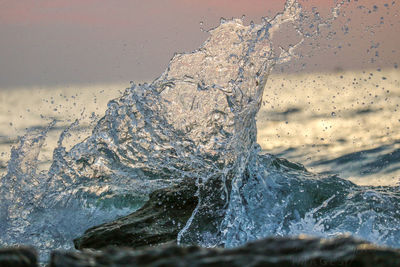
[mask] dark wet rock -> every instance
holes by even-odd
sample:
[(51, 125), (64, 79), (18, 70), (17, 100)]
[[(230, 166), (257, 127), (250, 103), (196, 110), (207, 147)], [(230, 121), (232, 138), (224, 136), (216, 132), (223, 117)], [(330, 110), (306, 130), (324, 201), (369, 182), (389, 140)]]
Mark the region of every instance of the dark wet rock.
[[(142, 248), (170, 243), (176, 243), (179, 231), (184, 227), (196, 208), (196, 216), (193, 216), (191, 224), (187, 226), (186, 234), (181, 237), (181, 244), (189, 245), (198, 244), (204, 244), (210, 241), (217, 246), (222, 246), (219, 226), (224, 218), (229, 199), (232, 177), (228, 174), (224, 180), (217, 176), (210, 177), (205, 181), (198, 181), (197, 186), (193, 179), (186, 179), (173, 187), (158, 190), (150, 194), (149, 199), (143, 207), (130, 215), (115, 220), (115, 221), (90, 228), (80, 237), (74, 240), (75, 248), (80, 249), (88, 248), (99, 249), (112, 245), (134, 248)], [(273, 159), (267, 162), (274, 168), (307, 171), (302, 165), (268, 155)], [(214, 240), (203, 240), (210, 237)], [(202, 199), (199, 203), (197, 195)]]
[(186, 226), (185, 233), (181, 236), (180, 243), (186, 245), (191, 245), (212, 243), (216, 246), (222, 246), (221, 239), (222, 232), (220, 230), (221, 223), (225, 216), (229, 202), (229, 198), (232, 179), (232, 176), (228, 174), (225, 180), (221, 179), (219, 176), (210, 177), (205, 181), (199, 182), (197, 194), (201, 200), (196, 207), (196, 214), (191, 219), (191, 223)]
[(241, 267), (246, 266), (347, 266), (361, 267), (400, 266), (400, 250), (375, 246), (373, 244), (346, 236), (330, 239), (322, 239), (305, 237), (289, 238), (274, 237), (261, 240), (251, 243), (239, 248), (229, 249), (215, 248), (211, 249), (192, 246), (188, 247), (180, 247), (173, 245), (136, 251), (131, 249), (111, 247), (103, 251), (63, 252), (53, 252), (51, 259), (51, 267), (76, 266), (237, 266)]
[(0, 267), (34, 267), (38, 266), (37, 263), (37, 256), (36, 252), (33, 248), (25, 247), (17, 247), (13, 248), (0, 248)]
[(80, 237), (74, 240), (75, 247), (78, 249), (88, 248), (99, 249), (112, 245), (117, 246), (124, 246), (134, 248), (140, 248), (168, 243), (175, 243), (179, 232), (183, 228), (190, 217), (198, 202), (198, 200), (195, 194), (197, 188), (193, 179), (186, 179), (178, 185), (172, 187), (158, 190), (150, 194), (149, 199), (143, 207), (131, 214), (120, 218), (112, 222), (93, 227), (89, 229)]

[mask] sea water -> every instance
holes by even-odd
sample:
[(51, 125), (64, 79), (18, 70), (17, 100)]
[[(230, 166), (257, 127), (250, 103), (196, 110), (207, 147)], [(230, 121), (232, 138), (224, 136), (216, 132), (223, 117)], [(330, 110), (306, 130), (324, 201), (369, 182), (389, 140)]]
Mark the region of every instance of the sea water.
[[(270, 100), (264, 98), (269, 76), (273, 68), (296, 59), (298, 50), (308, 39), (324, 34), (331, 36), (330, 25), (338, 15), (344, 3), (338, 3), (328, 18), (323, 19), (302, 9), (297, 1), (288, 0), (283, 11), (272, 18), (264, 18), (262, 23), (246, 25), (240, 19), (222, 20), (219, 26), (209, 31), (209, 38), (201, 47), (191, 53), (175, 54), (164, 73), (152, 83), (133, 84), (119, 97), (108, 102), (106, 114), (97, 121), (90, 136), (67, 150), (62, 142), (80, 124), (77, 120), (61, 133), (49, 169), (45, 171), (38, 171), (38, 155), (46, 140), (46, 135), (57, 122), (52, 122), (42, 131), (29, 130), (12, 150), (6, 173), (0, 180), (0, 245), (31, 244), (40, 249), (42, 261), (51, 250), (72, 248), (72, 239), (83, 233), (87, 228), (129, 213), (139, 208), (147, 199), (147, 195), (154, 190), (174, 185), (185, 179), (194, 179), (197, 185), (199, 202), (191, 217), (178, 235), (178, 244), (194, 244), (210, 247), (218, 246), (233, 247), (271, 235), (279, 236), (305, 234), (327, 237), (347, 233), (381, 244), (399, 247), (400, 195), (397, 186), (360, 186), (330, 173), (321, 174), (308, 171), (303, 165), (287, 161), (262, 150), (257, 141), (257, 115), (264, 102)], [(274, 45), (274, 38), (281, 27), (292, 27), (296, 36), (295, 41), (284, 47)]]

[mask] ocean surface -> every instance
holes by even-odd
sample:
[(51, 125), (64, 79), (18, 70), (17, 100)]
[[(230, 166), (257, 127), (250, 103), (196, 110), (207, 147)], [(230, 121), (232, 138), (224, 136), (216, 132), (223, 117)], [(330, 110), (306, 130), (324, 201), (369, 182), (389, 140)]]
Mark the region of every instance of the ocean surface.
[[(330, 73), (271, 74), (264, 91), (263, 102), (257, 117), (257, 141), (264, 152), (273, 154), (305, 165), (310, 171), (314, 172), (338, 175), (360, 185), (395, 185), (400, 182), (399, 164), (400, 116), (399, 108), (400, 102), (400, 70), (394, 68), (379, 70), (374, 69), (360, 70), (352, 70)], [(12, 147), (18, 145), (18, 138), (24, 135), (28, 129), (45, 129), (52, 120), (56, 119), (58, 123), (48, 131), (45, 143), (39, 155), (39, 169), (44, 170), (49, 168), (59, 135), (69, 125), (78, 118), (80, 126), (71, 130), (72, 136), (63, 143), (68, 148), (89, 136), (97, 120), (104, 115), (109, 100), (121, 96), (129, 83), (115, 83), (117, 84), (64, 86), (53, 88), (20, 88), (0, 91), (1, 106), (0, 137), (0, 173), (5, 174)], [(20, 98), (21, 94), (28, 97)]]
[[(307, 234), (327, 237), (347, 233), (379, 244), (400, 247), (400, 168), (400, 114), (400, 74), (397, 68), (387, 69), (342, 70), (332, 73), (309, 73), (289, 74), (274, 72), (275, 67), (297, 59), (296, 51), (310, 38), (326, 38), (319, 30), (310, 30), (312, 24), (327, 28), (338, 15), (341, 5), (332, 11), (331, 17), (324, 19), (302, 10), (296, 1), (287, 1), (284, 11), (273, 18), (266, 19), (260, 24), (243, 25), (241, 20), (222, 20), (219, 26), (209, 31), (210, 37), (199, 49), (189, 53), (175, 55), (164, 72), (154, 82), (50, 88), (30, 88), (0, 92), (1, 103), (0, 134), (1, 148), (0, 209), (0, 246), (31, 244), (40, 249), (42, 261), (52, 249), (72, 249), (72, 240), (90, 227), (134, 211), (142, 205), (151, 191), (176, 184), (183, 179), (195, 179), (198, 186), (199, 203), (189, 220), (177, 237), (180, 244), (234, 247), (266, 236)], [(300, 38), (285, 49), (274, 47), (274, 36), (284, 24), (292, 27)], [(209, 187), (215, 180), (220, 181), (221, 187)], [(214, 210), (208, 209), (221, 201), (225, 203)], [(204, 225), (205, 216), (212, 218)], [(21, 99), (21, 94), (31, 95)]]

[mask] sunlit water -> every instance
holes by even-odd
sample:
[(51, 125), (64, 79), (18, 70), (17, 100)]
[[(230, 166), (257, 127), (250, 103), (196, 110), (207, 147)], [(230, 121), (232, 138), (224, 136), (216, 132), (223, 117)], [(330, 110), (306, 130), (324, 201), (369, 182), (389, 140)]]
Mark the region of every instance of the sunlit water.
[(258, 141), (264, 150), (291, 160), (302, 163), (314, 172), (338, 174), (343, 178), (347, 178), (360, 185), (396, 185), (400, 180), (399, 158), (400, 122), (400, 71), (396, 68), (380, 70), (361, 70), (331, 73), (318, 73), (298, 75), (272, 75), (266, 87), (264, 97), (264, 106), (258, 114)]
[[(400, 247), (400, 198), (398, 187), (398, 128), (399, 78), (397, 70), (385, 70), (372, 73), (351, 72), (302, 76), (288, 75), (269, 75), (273, 67), (296, 58), (296, 51), (307, 39), (319, 36), (319, 31), (310, 31), (310, 23), (329, 29), (330, 22), (337, 16), (339, 9), (334, 9), (330, 18), (324, 20), (305, 11), (294, 1), (288, 1), (282, 13), (259, 24), (243, 25), (241, 20), (225, 20), (216, 28), (211, 30), (209, 39), (193, 53), (175, 55), (164, 73), (152, 83), (139, 85), (132, 83), (121, 96), (109, 101), (103, 117), (80, 122), (83, 127), (94, 127), (91, 133), (82, 135), (71, 148), (64, 143), (70, 134), (78, 136), (79, 120), (71, 124), (60, 134), (47, 170), (41, 171), (39, 154), (46, 142), (46, 137), (58, 123), (54, 121), (41, 129), (28, 131), (11, 152), (6, 173), (0, 180), (0, 242), (2, 246), (17, 244), (31, 244), (39, 248), (43, 259), (51, 249), (72, 248), (72, 239), (91, 226), (110, 220), (133, 211), (142, 205), (150, 191), (175, 184), (184, 179), (195, 179), (198, 186), (199, 203), (189, 220), (178, 236), (178, 243), (232, 247), (270, 235), (294, 235), (302, 233), (323, 236), (330, 236), (346, 232), (380, 244)], [(274, 47), (274, 37), (281, 26), (294, 28), (298, 40), (284, 50)], [(273, 153), (307, 165), (314, 172), (309, 172), (300, 164), (294, 164), (266, 153)], [(356, 185), (348, 180), (369, 186)]]

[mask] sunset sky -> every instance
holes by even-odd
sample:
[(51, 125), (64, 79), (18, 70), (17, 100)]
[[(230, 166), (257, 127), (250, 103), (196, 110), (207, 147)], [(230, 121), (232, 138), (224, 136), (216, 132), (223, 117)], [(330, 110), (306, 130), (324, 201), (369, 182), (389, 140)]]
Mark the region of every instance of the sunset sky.
[[(115, 1), (95, 0), (0, 0), (0, 89), (35, 86), (61, 86), (73, 84), (109, 83), (134, 80), (141, 81), (154, 79), (163, 71), (174, 52), (194, 51), (207, 37), (207, 33), (200, 31), (200, 21), (204, 22), (203, 28), (208, 29), (217, 26), (220, 18), (240, 17), (246, 15), (245, 22), (254, 21), (259, 23), (261, 16), (272, 16), (283, 8), (284, 0), (121, 0)], [(399, 16), (400, 2), (381, 0), (353, 0), (342, 9), (345, 14), (336, 21), (337, 36), (328, 42), (321, 42), (322, 47), (329, 44), (330, 48), (325, 47), (319, 51), (313, 49), (305, 60), (306, 64), (305, 68), (292, 67), (291, 71), (331, 70), (345, 68), (391, 68), (400, 63), (400, 20)], [(300, 2), (309, 10), (314, 6), (324, 15), (328, 15), (330, 10), (334, 5), (334, 0), (304, 0)], [(349, 33), (344, 33), (343, 28), (346, 22), (349, 26)], [(303, 63), (294, 64), (300, 67)]]

